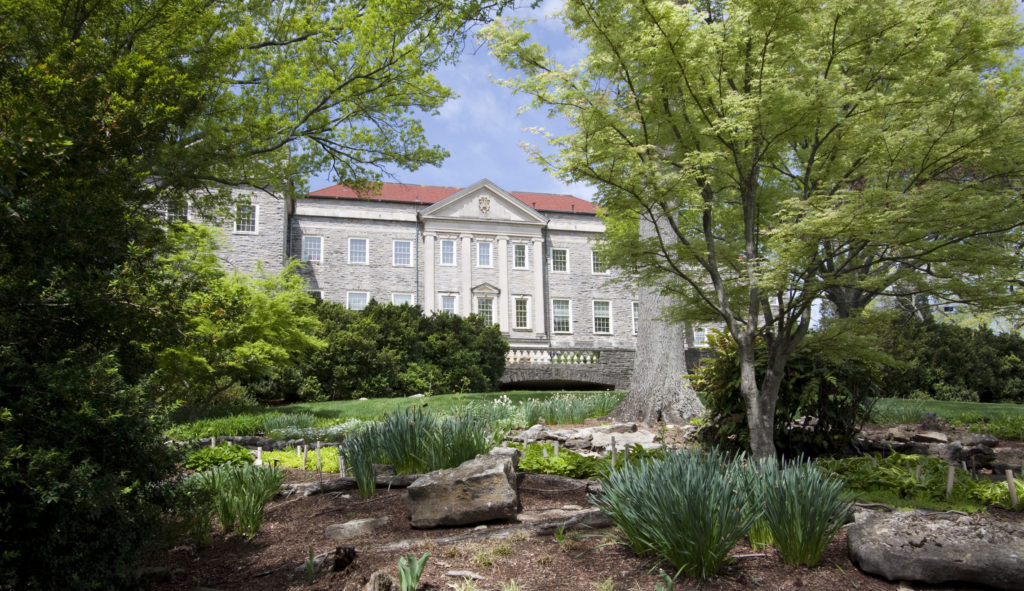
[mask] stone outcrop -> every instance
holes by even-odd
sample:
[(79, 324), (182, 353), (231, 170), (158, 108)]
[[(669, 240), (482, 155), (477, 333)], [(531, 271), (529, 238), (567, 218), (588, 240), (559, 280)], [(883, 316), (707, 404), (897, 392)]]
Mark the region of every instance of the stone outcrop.
[(513, 458), (506, 455), (480, 455), (454, 468), (432, 472), (419, 478), (406, 489), (412, 527), (419, 528), (465, 525), (498, 520), (513, 520), (520, 507)]
[(916, 454), (937, 457), (956, 465), (965, 465), (972, 470), (989, 469), (1001, 474), (1005, 469), (1021, 470), (1024, 463), (1024, 448), (1006, 447), (999, 447), (999, 440), (992, 435), (968, 433), (947, 432), (925, 429), (911, 425), (904, 425), (890, 428), (882, 433), (871, 435), (864, 433), (856, 439), (857, 446), (862, 452), (887, 454), (891, 451), (904, 454)]
[[(633, 423), (615, 423), (607, 425), (569, 429), (552, 429), (542, 425), (535, 425), (510, 439), (517, 442), (557, 442), (564, 447), (585, 455), (606, 455), (610, 450), (613, 437), (617, 449), (621, 450), (626, 447), (638, 444), (647, 449), (662, 447), (656, 432), (640, 427)], [(691, 439), (697, 428), (690, 426), (673, 427), (672, 438), (682, 440)]]
[(894, 581), (917, 581), (932, 584), (959, 582), (983, 585), (1003, 590), (1020, 589), (1024, 576), (1024, 525), (995, 520), (980, 514), (969, 516), (953, 513), (908, 512), (878, 513), (863, 510), (856, 513), (855, 522), (848, 530), (848, 544), (852, 560), (861, 570)]

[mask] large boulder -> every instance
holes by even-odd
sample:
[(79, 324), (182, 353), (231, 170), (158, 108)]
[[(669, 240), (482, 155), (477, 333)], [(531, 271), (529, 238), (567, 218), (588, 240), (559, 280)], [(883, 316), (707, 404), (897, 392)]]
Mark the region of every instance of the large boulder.
[(407, 499), (410, 510), (412, 528), (466, 525), (497, 520), (510, 520), (515, 518), (520, 506), (513, 458), (506, 455), (480, 455), (455, 468), (436, 471), (422, 476), (407, 488)]
[(1024, 576), (1024, 525), (999, 521), (986, 516), (916, 511), (911, 512), (879, 513), (861, 510), (856, 513), (855, 522), (848, 530), (848, 544), (852, 560), (861, 570), (893, 581), (904, 580), (936, 584), (957, 582), (977, 584), (1005, 590), (1020, 589)]

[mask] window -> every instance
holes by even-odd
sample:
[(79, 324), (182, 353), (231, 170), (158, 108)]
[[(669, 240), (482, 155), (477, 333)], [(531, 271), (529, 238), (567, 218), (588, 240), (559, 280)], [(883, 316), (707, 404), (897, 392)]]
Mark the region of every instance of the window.
[(257, 211), (256, 206), (249, 204), (241, 204), (236, 204), (236, 211), (234, 229), (235, 233), (256, 233), (257, 229)]
[(527, 269), (527, 245), (523, 244), (515, 244), (513, 247), (513, 268), (518, 269)]
[(368, 260), (368, 247), (367, 240), (362, 238), (350, 238), (349, 243), (348, 262), (351, 264), (367, 264)]
[(612, 331), (611, 307), (609, 301), (593, 301), (593, 310), (594, 332), (598, 334), (610, 334)]
[(456, 295), (440, 295), (441, 304), (440, 308), (442, 312), (454, 314), (456, 313)]
[(407, 240), (395, 240), (393, 243), (393, 265), (398, 266), (412, 266), (412, 242)]
[(323, 295), (321, 290), (311, 290), (307, 292), (307, 293), (314, 298), (314, 300), (318, 301), (318, 302), (323, 300)]
[(552, 271), (559, 272), (567, 272), (569, 268), (568, 253), (567, 249), (552, 249), (551, 254)]
[(491, 256), (491, 242), (478, 242), (477, 263), (477, 267), (492, 267)]
[(564, 299), (556, 299), (552, 301), (552, 323), (553, 332), (560, 333), (566, 333), (571, 332), (571, 317), (570, 300)]
[(369, 299), (369, 294), (366, 292), (349, 292), (347, 295), (347, 305), (348, 309), (356, 311), (362, 310), (367, 306)]
[(638, 330), (639, 316), (639, 302), (632, 302), (632, 311), (633, 329), (632, 327), (633, 334), (637, 334)]
[(595, 274), (604, 274), (608, 273), (607, 267), (600, 258), (596, 251), (592, 251), (592, 272)]
[(529, 298), (521, 297), (514, 300), (514, 325), (516, 329), (529, 329)]
[(168, 223), (188, 222), (188, 204), (185, 199), (170, 201), (167, 206), (166, 217)]
[(455, 247), (455, 240), (441, 240), (440, 244), (441, 252), (441, 260), (440, 264), (446, 266), (452, 266), (456, 264)]
[(704, 328), (695, 328), (694, 331), (694, 345), (697, 347), (702, 347), (706, 346), (706, 332)]
[(322, 258), (322, 237), (316, 236), (306, 236), (302, 238), (301, 261), (316, 262), (321, 262)]
[(493, 298), (489, 297), (479, 297), (477, 300), (477, 313), (488, 325), (493, 323)]
[(413, 295), (410, 293), (392, 293), (392, 304), (397, 306), (406, 304), (411, 305), (413, 304)]

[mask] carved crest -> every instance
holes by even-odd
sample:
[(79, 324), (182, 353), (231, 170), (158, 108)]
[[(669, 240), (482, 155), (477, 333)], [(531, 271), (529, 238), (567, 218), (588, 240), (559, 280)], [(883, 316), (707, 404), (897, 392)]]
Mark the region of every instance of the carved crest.
[(488, 214), (490, 210), (490, 199), (486, 196), (481, 196), (478, 200), (478, 205), (480, 212), (484, 214)]

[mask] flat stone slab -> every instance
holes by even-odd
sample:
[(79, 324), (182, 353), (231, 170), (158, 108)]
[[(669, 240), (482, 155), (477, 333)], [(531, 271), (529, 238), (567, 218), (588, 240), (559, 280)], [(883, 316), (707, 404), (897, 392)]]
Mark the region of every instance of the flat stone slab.
[(325, 531), (326, 537), (335, 540), (344, 541), (370, 533), (386, 525), (390, 520), (386, 517), (376, 518), (359, 519), (340, 524), (334, 524), (327, 527)]
[(848, 530), (848, 544), (852, 560), (863, 571), (883, 577), (891, 581), (917, 581), (932, 584), (959, 582), (977, 584), (1005, 590), (1019, 590), (1024, 580), (1024, 525), (999, 521), (980, 514), (967, 516), (953, 513), (934, 513), (921, 511), (882, 513), (860, 510), (855, 514), (855, 522)]

